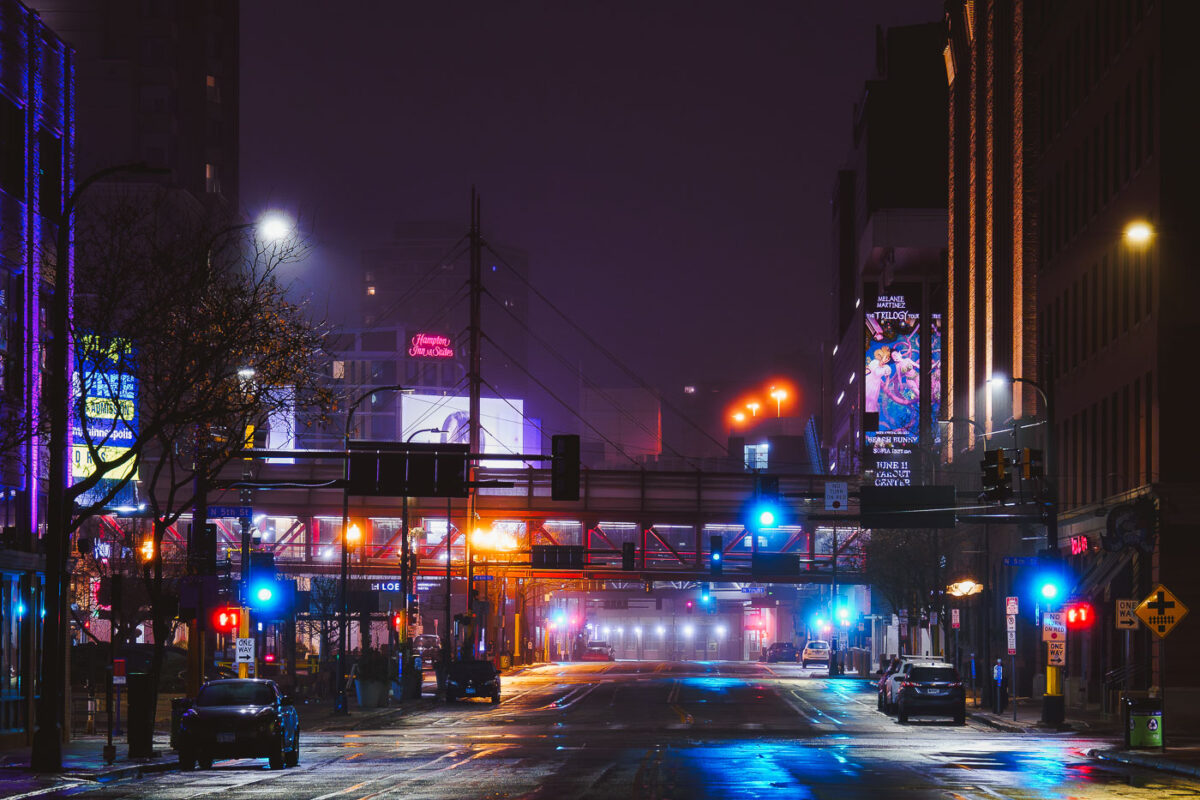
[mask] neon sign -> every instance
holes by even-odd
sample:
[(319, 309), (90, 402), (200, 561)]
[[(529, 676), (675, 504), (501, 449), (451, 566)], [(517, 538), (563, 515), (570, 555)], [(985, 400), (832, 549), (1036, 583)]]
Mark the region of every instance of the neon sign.
[(1079, 555), (1088, 552), (1089, 546), (1088, 537), (1085, 535), (1078, 535), (1070, 537), (1071, 555)]
[(417, 333), (412, 338), (407, 354), (411, 357), (445, 359), (454, 357), (455, 353), (450, 338), (444, 335), (421, 333)]

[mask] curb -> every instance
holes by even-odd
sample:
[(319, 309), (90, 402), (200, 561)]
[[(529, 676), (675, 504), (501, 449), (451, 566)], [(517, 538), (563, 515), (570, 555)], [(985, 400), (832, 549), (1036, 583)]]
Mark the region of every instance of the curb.
[(179, 770), (178, 761), (172, 758), (165, 758), (160, 761), (114, 768), (95, 773), (94, 779), (103, 784), (133, 778), (139, 778), (147, 774)]
[(1025, 733), (1029, 732), (1029, 728), (1012, 723), (1003, 722), (992, 717), (982, 714), (968, 712), (968, 717), (972, 720), (980, 723), (997, 730), (1014, 733)]
[(1087, 751), (1087, 755), (1098, 760), (1116, 762), (1148, 769), (1184, 775), (1191, 777), (1200, 777), (1200, 766), (1185, 764), (1168, 760), (1163, 757), (1157, 757), (1128, 751), (1112, 749), (1105, 750), (1094, 749)]

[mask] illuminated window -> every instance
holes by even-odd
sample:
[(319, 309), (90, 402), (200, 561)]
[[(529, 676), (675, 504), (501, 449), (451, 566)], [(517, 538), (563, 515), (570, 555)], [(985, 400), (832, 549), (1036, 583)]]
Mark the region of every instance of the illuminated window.
[(215, 194), (221, 191), (218, 167), (214, 164), (210, 163), (206, 163), (205, 167), (206, 183), (206, 192)]
[(756, 445), (744, 445), (744, 464), (746, 469), (751, 470), (762, 470), (768, 468), (768, 463), (769, 443), (763, 443)]
[(208, 101), (216, 103), (220, 103), (220, 92), (217, 77), (209, 74), (206, 78), (206, 96)]
[(688, 385), (684, 387), (684, 394), (696, 394), (696, 387), (693, 385)]
[(367, 286), (367, 295), (372, 296), (376, 295), (376, 289), (374, 285)]

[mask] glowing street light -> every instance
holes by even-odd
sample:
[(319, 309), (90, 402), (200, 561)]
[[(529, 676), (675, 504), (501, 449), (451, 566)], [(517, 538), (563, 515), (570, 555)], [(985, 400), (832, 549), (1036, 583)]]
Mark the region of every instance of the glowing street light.
[(694, 633), (694, 625), (688, 624), (683, 627), (683, 632), (685, 636), (690, 638)]
[(947, 587), (947, 593), (952, 596), (957, 597), (964, 597), (980, 593), (983, 589), (983, 585), (971, 579), (967, 578), (952, 584)]
[(787, 398), (788, 394), (786, 390), (782, 388), (772, 388), (770, 395), (777, 403), (777, 417), (781, 417), (781, 404), (782, 400)]
[(752, 414), (752, 417), (756, 417), (758, 409), (761, 407), (761, 404), (756, 401), (751, 401), (746, 404), (746, 408), (750, 410)]
[(732, 414), (732, 418), (734, 422), (740, 424), (745, 422), (745, 416), (744, 412), (739, 411)]
[(154, 559), (155, 553), (155, 542), (153, 536), (147, 536), (141, 543), (139, 554), (143, 563), (149, 563)]
[(256, 224), (256, 228), (259, 238), (268, 243), (278, 242), (284, 240), (293, 235), (295, 228), (294, 223), (282, 213), (272, 212), (262, 216)]
[(351, 524), (347, 529), (345, 535), (345, 543), (346, 547), (353, 549), (358, 547), (362, 540), (362, 535), (361, 530), (357, 524)]
[(1141, 220), (1131, 222), (1127, 225), (1124, 231), (1124, 238), (1129, 244), (1139, 246), (1147, 244), (1153, 237), (1154, 233), (1154, 229), (1148, 222)]

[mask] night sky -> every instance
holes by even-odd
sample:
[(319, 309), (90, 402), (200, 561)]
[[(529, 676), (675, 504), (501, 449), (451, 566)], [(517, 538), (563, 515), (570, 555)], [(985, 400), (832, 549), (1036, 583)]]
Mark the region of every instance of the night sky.
[[(691, 381), (763, 379), (770, 364), (815, 358), (818, 340), (830, 338), (830, 197), (834, 176), (849, 150), (851, 111), (874, 67), (874, 27), (940, 20), (940, 0), (862, 0), (855, 2), (386, 2), (255, 1), (242, 3), (242, 201), (251, 215), (271, 204), (300, 211), (317, 249), (297, 279), (323, 305), (331, 296), (330, 319), (342, 320), (346, 288), (358, 289), (359, 249), (386, 241), (396, 221), (452, 220), (467, 228), (469, 187), (477, 184), (483, 200), (484, 236), (526, 249), (537, 286), (647, 380), (671, 393)], [(796, 373), (817, 375), (816, 365), (795, 364)], [(338, 281), (341, 269), (353, 270), (354, 281)]]

